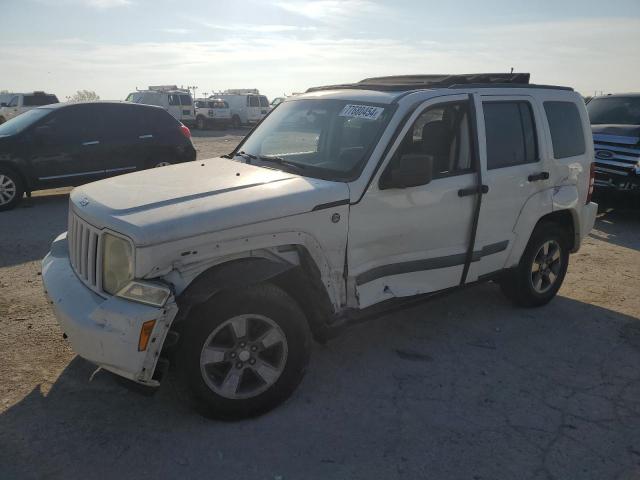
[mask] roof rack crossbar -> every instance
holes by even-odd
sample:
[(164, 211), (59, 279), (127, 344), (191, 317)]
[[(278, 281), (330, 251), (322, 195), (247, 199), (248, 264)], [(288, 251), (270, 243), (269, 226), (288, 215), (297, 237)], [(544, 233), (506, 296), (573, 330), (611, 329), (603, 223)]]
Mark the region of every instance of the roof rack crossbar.
[(498, 87), (519, 88), (545, 88), (550, 89), (573, 90), (569, 87), (565, 87), (546, 85), (535, 85), (529, 83), (530, 73), (478, 73), (476, 74), (462, 74), (448, 75), (444, 74), (424, 75), (410, 75), (367, 78), (356, 83), (323, 86), (308, 88), (307, 93), (311, 92), (340, 89), (350, 89), (384, 91), (404, 91), (437, 88), (494, 88)]

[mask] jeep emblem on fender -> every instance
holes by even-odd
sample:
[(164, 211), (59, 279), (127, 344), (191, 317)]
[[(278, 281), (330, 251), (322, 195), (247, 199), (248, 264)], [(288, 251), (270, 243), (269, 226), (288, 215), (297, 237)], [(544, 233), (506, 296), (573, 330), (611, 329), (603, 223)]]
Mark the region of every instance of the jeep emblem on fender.
[(610, 159), (614, 156), (613, 152), (606, 150), (598, 150), (595, 155), (597, 158), (604, 159)]

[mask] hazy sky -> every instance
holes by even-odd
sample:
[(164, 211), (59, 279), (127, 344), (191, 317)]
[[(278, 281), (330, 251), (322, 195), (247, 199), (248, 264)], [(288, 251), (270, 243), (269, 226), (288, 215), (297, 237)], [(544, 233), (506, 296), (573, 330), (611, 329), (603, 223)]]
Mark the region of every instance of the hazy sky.
[(454, 1), (408, 0), (386, 1), (362, 0), (321, 0), (306, 2), (294, 0), (196, 0), (184, 2), (169, 0), (0, 0), (0, 88), (12, 91), (46, 90), (57, 94), (61, 99), (79, 89), (95, 90), (103, 99), (124, 99), (128, 92), (153, 84), (198, 85), (198, 93), (229, 88), (257, 88), (272, 97), (318, 85), (360, 80), (364, 77), (397, 74), (508, 71), (509, 67), (532, 73), (532, 82), (570, 85), (585, 95), (595, 92), (640, 91), (640, 0), (514, 0)]

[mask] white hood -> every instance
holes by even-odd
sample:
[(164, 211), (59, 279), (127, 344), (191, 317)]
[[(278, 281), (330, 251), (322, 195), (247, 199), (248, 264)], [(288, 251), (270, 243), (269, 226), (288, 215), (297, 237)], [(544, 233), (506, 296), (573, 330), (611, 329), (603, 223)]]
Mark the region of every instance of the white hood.
[(111, 178), (78, 187), (71, 194), (72, 208), (83, 218), (98, 228), (108, 228), (128, 236), (139, 246), (155, 244), (311, 211), (317, 205), (349, 199), (348, 186), (344, 183), (314, 179), (221, 158), (213, 158), (164, 167)]

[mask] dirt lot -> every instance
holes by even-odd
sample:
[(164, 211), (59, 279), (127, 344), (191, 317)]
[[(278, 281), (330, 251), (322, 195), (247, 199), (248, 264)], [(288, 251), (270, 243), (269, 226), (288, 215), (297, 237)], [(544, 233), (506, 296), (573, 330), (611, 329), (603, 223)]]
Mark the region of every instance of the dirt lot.
[[(67, 190), (38, 193), (29, 205), (0, 216), (0, 478), (149, 478), (318, 479), (350, 478), (561, 479), (640, 479), (640, 208), (619, 199), (606, 201), (590, 239), (574, 257), (560, 295), (548, 306), (534, 310), (517, 309), (506, 302), (494, 284), (485, 284), (352, 328), (325, 347), (315, 346), (309, 371), (299, 390), (284, 406), (261, 418), (237, 423), (214, 423), (194, 414), (172, 383), (165, 384), (152, 399), (123, 389), (109, 373), (101, 372), (89, 383), (94, 367), (72, 354), (41, 293), (40, 262), (53, 238), (66, 228)], [(241, 132), (228, 131), (195, 138), (200, 158), (230, 152)]]

